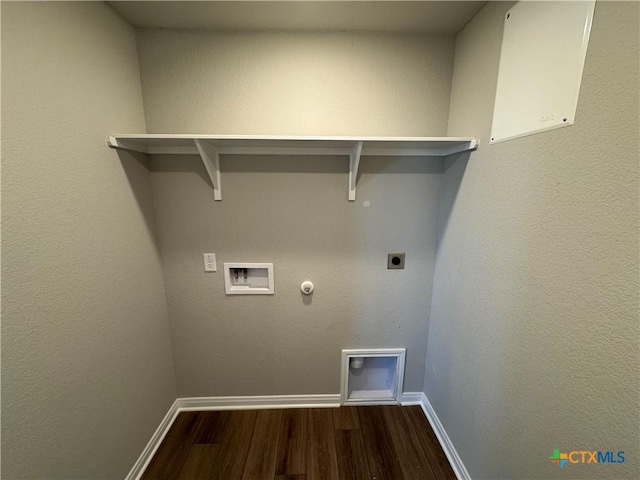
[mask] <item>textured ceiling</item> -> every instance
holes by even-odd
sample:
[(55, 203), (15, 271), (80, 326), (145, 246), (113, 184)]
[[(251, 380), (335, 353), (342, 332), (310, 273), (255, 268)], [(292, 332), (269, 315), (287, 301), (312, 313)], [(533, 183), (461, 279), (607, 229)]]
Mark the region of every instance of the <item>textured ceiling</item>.
[(480, 1), (307, 1), (124, 1), (107, 2), (135, 27), (197, 29), (232, 31), (237, 30), (364, 31), (446, 34), (458, 33), (487, 2)]

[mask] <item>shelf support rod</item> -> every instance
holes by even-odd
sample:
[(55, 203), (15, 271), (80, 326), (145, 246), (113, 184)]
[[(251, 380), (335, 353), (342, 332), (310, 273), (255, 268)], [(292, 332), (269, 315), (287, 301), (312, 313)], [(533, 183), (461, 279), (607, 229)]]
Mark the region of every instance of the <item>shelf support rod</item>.
[(221, 188), (220, 163), (219, 154), (215, 147), (198, 139), (194, 139), (195, 145), (201, 157), (212, 183), (214, 192), (214, 201), (222, 201)]
[(356, 187), (357, 177), (361, 154), (363, 146), (363, 142), (361, 141), (355, 144), (350, 153), (349, 158), (349, 182), (348, 201), (356, 201)]

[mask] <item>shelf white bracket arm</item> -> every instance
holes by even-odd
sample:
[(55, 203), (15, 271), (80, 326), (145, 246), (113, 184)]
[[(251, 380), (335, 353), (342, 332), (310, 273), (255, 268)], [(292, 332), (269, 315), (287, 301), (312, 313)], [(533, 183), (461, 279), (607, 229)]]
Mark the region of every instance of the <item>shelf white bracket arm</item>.
[(210, 178), (213, 186), (214, 194), (214, 201), (222, 201), (221, 187), (220, 164), (219, 154), (216, 148), (213, 146), (197, 139), (194, 139), (195, 144)]
[(356, 201), (356, 185), (357, 177), (361, 154), (363, 146), (363, 142), (361, 141), (356, 143), (356, 144), (351, 151), (349, 157), (349, 184), (348, 201)]

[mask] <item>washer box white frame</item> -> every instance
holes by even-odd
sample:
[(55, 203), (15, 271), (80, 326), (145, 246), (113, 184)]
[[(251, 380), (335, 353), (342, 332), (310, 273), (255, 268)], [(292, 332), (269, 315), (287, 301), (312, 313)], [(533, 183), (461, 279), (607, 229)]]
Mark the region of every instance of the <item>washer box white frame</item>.
[[(225, 291), (226, 294), (274, 294), (274, 270), (273, 263), (224, 263)], [(245, 269), (249, 270), (254, 269), (263, 269), (267, 270), (267, 279), (268, 283), (267, 287), (253, 287), (246, 285), (234, 285), (231, 279), (231, 269)]]
[[(342, 350), (341, 385), (341, 405), (395, 405), (400, 404), (403, 390), (404, 371), (406, 351), (406, 348), (392, 348), (388, 349), (348, 349)], [(349, 399), (349, 378), (350, 360), (355, 357), (371, 358), (388, 357), (396, 357), (394, 389), (392, 397), (382, 398), (376, 398), (375, 396), (371, 398), (361, 397), (354, 399)]]

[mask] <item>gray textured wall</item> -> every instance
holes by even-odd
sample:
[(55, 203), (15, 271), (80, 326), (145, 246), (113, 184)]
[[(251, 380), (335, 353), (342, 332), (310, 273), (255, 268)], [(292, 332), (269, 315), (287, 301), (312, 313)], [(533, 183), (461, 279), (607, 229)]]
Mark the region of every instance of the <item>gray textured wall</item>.
[[(245, 157), (222, 161), (223, 201), (214, 203), (212, 190), (199, 157), (156, 157), (152, 162), (152, 179), (172, 334), (179, 395), (189, 396), (339, 393), (341, 348), (407, 347), (406, 391), (420, 391), (422, 387), (434, 255), (441, 161), (420, 159), (390, 160), (362, 160), (362, 175), (355, 204), (346, 201), (347, 159)], [(275, 296), (225, 296), (222, 262), (273, 262), (275, 271)], [(386, 270), (386, 253), (399, 251), (407, 254), (406, 270)], [(216, 252), (219, 269), (218, 273), (203, 273), (202, 252)], [(311, 279), (316, 289), (310, 302), (300, 294), (300, 282)], [(369, 209), (362, 206), (364, 199), (372, 201)]]
[(356, 33), (251, 33), (219, 34), (197, 31), (142, 29), (137, 31), (145, 112), (149, 133), (172, 133), (318, 135), (444, 136), (446, 131), (453, 59), (453, 36), (395, 35)]
[[(338, 392), (340, 348), (398, 346), (408, 347), (406, 391), (424, 389), (474, 478), (556, 477), (558, 471), (547, 461), (551, 448), (627, 450), (626, 466), (574, 467), (563, 475), (637, 477), (638, 421), (638, 4), (598, 4), (575, 126), (492, 146), (488, 142), (504, 12), (509, 4), (491, 4), (458, 36), (448, 134), (480, 137), (484, 145), (470, 159), (448, 163), (441, 186), (439, 160), (363, 159), (357, 203), (346, 202), (346, 159), (274, 158), (222, 159), (224, 202), (216, 203), (198, 157), (157, 157), (151, 160), (151, 184), (145, 167), (126, 155), (120, 160), (103, 146), (106, 133), (143, 131), (142, 98), (150, 132), (331, 135), (445, 135), (454, 56), (452, 37), (333, 34), (208, 34), (145, 30), (138, 34), (144, 94), (141, 99), (133, 30), (101, 3), (2, 4), (2, 278), (2, 471), (6, 478), (116, 478), (125, 475), (176, 395), (159, 252), (162, 256), (179, 395), (234, 395)], [(276, 268), (276, 296), (225, 297), (222, 273), (204, 274), (201, 253), (214, 250), (219, 261), (274, 261)], [(391, 251), (407, 251), (406, 271), (386, 271), (385, 254)], [(297, 290), (302, 279), (314, 280), (317, 290), (309, 303)], [(433, 303), (430, 294), (434, 261), (437, 268)], [(158, 246), (152, 235), (157, 220)]]
[(153, 232), (153, 208), (148, 170), (131, 157), (120, 158), (105, 146), (105, 136), (112, 131), (145, 131), (134, 30), (101, 2), (68, 3), (58, 2), (2, 2), (2, 477), (8, 479), (59, 479), (124, 478), (176, 396), (162, 274)]
[[(215, 202), (199, 157), (166, 157), (152, 159), (152, 179), (180, 396), (339, 393), (341, 348), (407, 347), (406, 392), (422, 390), (436, 237), (441, 161), (433, 159), (363, 159), (356, 203), (346, 201), (348, 158), (222, 158), (223, 202)], [(146, 116), (150, 131), (262, 134), (360, 134), (441, 135), (445, 133), (453, 59), (453, 37), (393, 36), (362, 34), (270, 34), (222, 35), (147, 30), (141, 32), (139, 46)], [(224, 296), (223, 272), (204, 274), (202, 263), (203, 252), (216, 252), (218, 262), (275, 262), (276, 296)], [(403, 271), (387, 271), (386, 254), (392, 252), (407, 252), (407, 268)], [(307, 278), (317, 285), (311, 304), (306, 305), (298, 287)], [(370, 208), (363, 207), (364, 199), (373, 202)]]
[[(596, 10), (574, 126), (489, 146), (491, 121), (504, 14), (511, 4), (489, 4), (457, 37), (449, 135), (477, 135), (483, 143), (468, 163), (459, 160), (445, 166), (439, 238), (427, 355), (425, 391), (473, 479), (578, 478), (638, 478), (638, 378), (638, 276), (639, 64), (638, 3), (598, 2)], [(555, 447), (565, 452), (573, 450), (625, 450), (627, 462), (621, 465), (566, 465), (561, 473), (547, 459)]]

